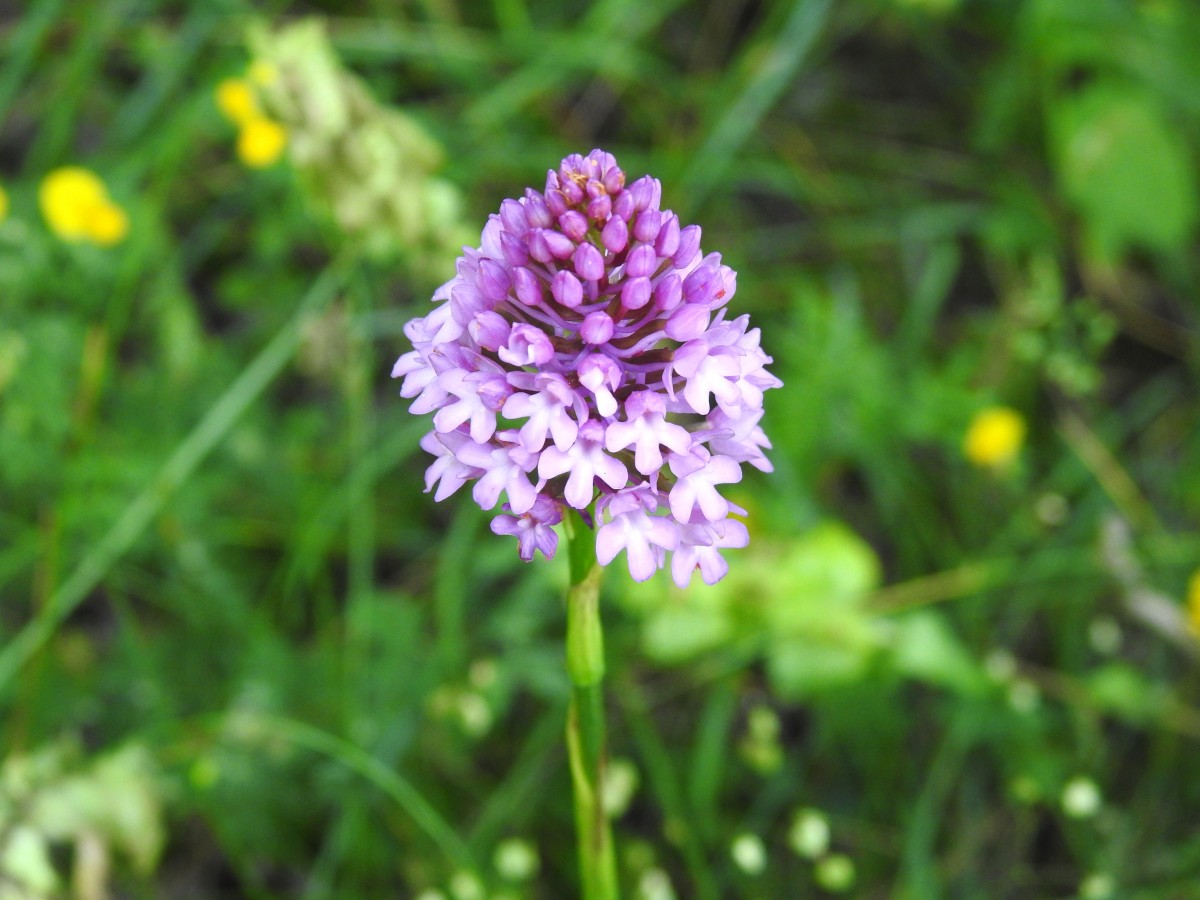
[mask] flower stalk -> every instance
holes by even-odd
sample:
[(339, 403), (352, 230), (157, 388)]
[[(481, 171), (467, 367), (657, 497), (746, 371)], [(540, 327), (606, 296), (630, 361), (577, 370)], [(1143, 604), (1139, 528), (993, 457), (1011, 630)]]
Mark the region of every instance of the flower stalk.
[(603, 637), (599, 608), (600, 566), (596, 559), (593, 538), (579, 516), (572, 516), (565, 520), (569, 546), (570, 582), (567, 598), (567, 670), (573, 684), (567, 722), (567, 741), (573, 789), (580, 873), (585, 900), (614, 900), (618, 896), (611, 826), (603, 802), (603, 787), (606, 762), (603, 680), (605, 672)]

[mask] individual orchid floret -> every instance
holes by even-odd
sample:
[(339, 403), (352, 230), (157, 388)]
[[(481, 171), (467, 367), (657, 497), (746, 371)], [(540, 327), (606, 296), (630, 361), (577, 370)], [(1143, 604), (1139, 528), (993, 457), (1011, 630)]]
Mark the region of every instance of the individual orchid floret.
[(437, 411), (434, 420), (435, 429), (441, 432), (452, 431), (469, 420), (471, 438), (478, 443), (484, 443), (491, 439), (496, 430), (496, 416), (510, 391), (503, 375), (492, 371), (467, 371), (460, 369), (451, 369), (438, 376), (438, 385), (454, 400)]
[(763, 449), (771, 447), (761, 426), (763, 391), (780, 386), (747, 316), (729, 318), (726, 307), (736, 291), (736, 273), (715, 253), (702, 253), (700, 229), (661, 207), (662, 185), (649, 175), (630, 181), (610, 153), (567, 156), (546, 178), (545, 187), (505, 201), (484, 227), (478, 248), (464, 248), (453, 278), (436, 290), (429, 314), (409, 321), (404, 330), (413, 347), (392, 368), (413, 414), (433, 413), (433, 431), (420, 445), (435, 457), (426, 474), (426, 486), (440, 500), (473, 481), (472, 497), (486, 510), (505, 503), (491, 530), (516, 536), (522, 559), (556, 553), (555, 527), (570, 505), (595, 532), (597, 559), (606, 565), (624, 550), (631, 575), (641, 581), (668, 564), (681, 586), (697, 571), (710, 584), (726, 572), (722, 551), (746, 545), (748, 534), (721, 489), (741, 480), (743, 463), (770, 472)]
[(444, 433), (432, 432), (424, 436), (419, 443), (422, 448), (436, 457), (435, 462), (429, 466), (426, 472), (426, 492), (433, 490), (436, 484), (435, 501), (440, 501), (453, 494), (467, 482), (484, 474), (485, 470), (467, 463), (460, 457), (458, 451), (462, 449), (464, 444), (473, 443), (468, 435), (457, 431)]
[(629, 570), (635, 581), (645, 581), (663, 566), (666, 551), (675, 549), (679, 542), (681, 528), (679, 523), (665, 516), (650, 514), (658, 505), (658, 500), (648, 488), (640, 488), (611, 497), (605, 505), (605, 513), (612, 518), (597, 529), (596, 552), (601, 565), (608, 565), (622, 549), (626, 551)]
[(678, 454), (686, 454), (692, 445), (692, 436), (685, 428), (666, 420), (666, 403), (662, 395), (644, 390), (633, 393), (627, 400), (625, 410), (630, 419), (626, 422), (615, 422), (609, 425), (606, 431), (606, 447), (611, 452), (635, 446), (634, 464), (638, 472), (648, 476), (661, 469), (663, 462), (661, 447), (665, 446)]
[(694, 572), (698, 569), (705, 584), (713, 585), (728, 572), (728, 564), (719, 552), (723, 549), (746, 547), (750, 539), (745, 524), (735, 519), (729, 518), (716, 522), (703, 522), (685, 527), (680, 534), (680, 541), (673, 554), (671, 562), (672, 577), (679, 588), (686, 588)]
[(628, 472), (625, 465), (605, 452), (603, 444), (604, 428), (598, 421), (590, 420), (580, 426), (576, 440), (565, 452), (554, 445), (543, 449), (538, 467), (539, 475), (545, 480), (564, 474), (569, 474), (563, 490), (563, 496), (573, 508), (584, 509), (592, 503), (597, 487), (597, 481), (614, 490), (624, 487), (628, 481)]
[[(547, 435), (551, 436), (554, 446), (565, 451), (575, 443), (579, 426), (569, 413), (573, 409), (578, 417), (581, 406), (575, 393), (562, 375), (551, 373), (532, 377), (532, 389), (511, 394), (502, 408), (502, 414), (509, 419), (526, 419), (519, 432), (521, 445), (534, 454), (545, 447)], [(526, 383), (522, 378), (518, 383)]]
[(530, 562), (539, 549), (547, 559), (554, 557), (558, 543), (558, 536), (552, 527), (562, 522), (562, 506), (545, 496), (539, 496), (533, 506), (522, 515), (514, 515), (509, 505), (505, 504), (505, 512), (492, 520), (490, 527), (494, 534), (517, 536), (520, 558)]
[(729, 511), (729, 504), (716, 489), (715, 485), (740, 482), (742, 474), (740, 465), (729, 457), (711, 455), (702, 448), (691, 454), (673, 454), (670, 459), (670, 468), (678, 478), (669, 493), (669, 503), (672, 515), (683, 524), (692, 521), (694, 511), (698, 510), (704, 520), (710, 522), (725, 518)]

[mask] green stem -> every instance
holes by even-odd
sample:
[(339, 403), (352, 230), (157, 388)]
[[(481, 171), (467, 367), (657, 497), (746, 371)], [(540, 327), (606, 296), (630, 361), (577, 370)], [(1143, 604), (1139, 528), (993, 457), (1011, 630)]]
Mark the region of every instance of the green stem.
[(605, 671), (602, 627), (599, 610), (600, 565), (596, 562), (591, 531), (575, 516), (566, 522), (571, 575), (571, 583), (567, 597), (567, 667), (572, 683), (572, 693), (567, 724), (567, 740), (573, 789), (581, 879), (585, 900), (615, 900), (618, 896), (614, 851), (610, 824), (603, 805), (603, 779), (606, 762), (603, 681)]

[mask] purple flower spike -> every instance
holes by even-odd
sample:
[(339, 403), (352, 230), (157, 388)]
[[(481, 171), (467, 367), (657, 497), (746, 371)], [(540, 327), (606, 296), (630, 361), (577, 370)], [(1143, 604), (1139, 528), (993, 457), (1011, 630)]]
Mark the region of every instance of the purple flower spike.
[(597, 150), (585, 156), (571, 155), (547, 175), (545, 189), (504, 201), (484, 227), (479, 249), (465, 249), (454, 278), (435, 291), (433, 311), (408, 323), (403, 330), (413, 345), (392, 367), (414, 414), (433, 413), (434, 429), (420, 444), (434, 458), (425, 475), (426, 487), (439, 502), (472, 481), (472, 497), (486, 510), (504, 504), (491, 523), (493, 533), (516, 536), (521, 559), (555, 555), (565, 506), (588, 511), (584, 520), (595, 524), (597, 560), (608, 565), (624, 550), (631, 576), (642, 581), (669, 564), (674, 581), (684, 587), (696, 571), (710, 585), (728, 570), (722, 551), (745, 546), (749, 537), (739, 509), (720, 494), (722, 486), (739, 482), (747, 464), (769, 473), (768, 440), (761, 426), (763, 392), (781, 384), (766, 368), (771, 362), (746, 316), (730, 318), (725, 310), (736, 289), (736, 274), (714, 253), (702, 255), (699, 230), (661, 207), (662, 185), (649, 175), (630, 181), (611, 155)]

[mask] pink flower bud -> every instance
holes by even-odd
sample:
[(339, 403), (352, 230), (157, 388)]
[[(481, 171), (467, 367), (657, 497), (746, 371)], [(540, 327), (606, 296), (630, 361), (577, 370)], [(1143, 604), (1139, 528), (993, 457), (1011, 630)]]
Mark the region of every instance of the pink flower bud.
[(628, 244), (628, 228), (625, 220), (614, 214), (605, 225), (601, 233), (601, 240), (606, 249), (611, 253), (616, 254), (622, 252)]
[(471, 322), (468, 327), (468, 332), (474, 341), (484, 349), (494, 352), (507, 343), (510, 331), (510, 323), (497, 313), (492, 311), (486, 311), (478, 314)]
[(588, 221), (582, 214), (575, 210), (570, 210), (558, 218), (558, 224), (564, 235), (573, 241), (578, 242), (584, 239), (588, 230)]
[(682, 298), (682, 283), (680, 277), (673, 272), (665, 275), (654, 287), (653, 296), (656, 308), (662, 311), (667, 312), (678, 306)]
[(597, 222), (603, 222), (607, 220), (611, 214), (612, 208), (611, 199), (606, 193), (589, 201), (587, 209), (587, 214), (589, 218)]
[(529, 226), (525, 209), (517, 200), (507, 199), (501, 205), (500, 216), (506, 231), (519, 237), (527, 233)]
[(612, 338), (614, 331), (614, 323), (611, 317), (603, 311), (598, 311), (589, 314), (585, 317), (580, 329), (580, 334), (586, 344), (597, 345), (605, 343)]
[(661, 213), (654, 209), (647, 209), (636, 216), (633, 228), (634, 237), (639, 241), (646, 243), (653, 242), (657, 236), (661, 222)]
[(645, 277), (635, 277), (626, 280), (621, 290), (621, 302), (626, 309), (633, 310), (642, 308), (649, 302), (652, 291), (649, 279)]
[(549, 227), (553, 224), (554, 219), (542, 195), (531, 189), (527, 189), (525, 193), (525, 215), (530, 228), (542, 228)]
[(699, 251), (701, 236), (701, 228), (696, 225), (689, 225), (681, 230), (678, 248), (672, 258), (673, 265), (677, 268), (685, 268), (693, 262)]
[(652, 246), (643, 244), (635, 247), (628, 255), (626, 265), (626, 275), (633, 277), (649, 276), (653, 274), (657, 267), (659, 260)]
[(540, 282), (527, 268), (517, 267), (513, 273), (514, 289), (518, 299), (524, 305), (534, 307), (540, 305), (544, 299)]
[(585, 281), (597, 281), (604, 277), (604, 261), (599, 251), (591, 243), (583, 243), (578, 246), (573, 257), (574, 268), (578, 276)]
[(512, 266), (525, 266), (529, 260), (528, 247), (527, 243), (508, 231), (503, 231), (500, 236), (501, 250), (506, 262)]
[(613, 202), (613, 215), (627, 221), (632, 217), (635, 211), (635, 200), (630, 191), (626, 190), (616, 197)]
[(562, 306), (573, 309), (582, 304), (583, 294), (582, 286), (577, 277), (569, 271), (561, 270), (554, 277), (551, 283), (551, 291), (554, 298)]
[(680, 240), (680, 229), (678, 217), (673, 214), (664, 216), (658, 233), (654, 241), (655, 250), (659, 256), (664, 258), (673, 256), (679, 248)]

